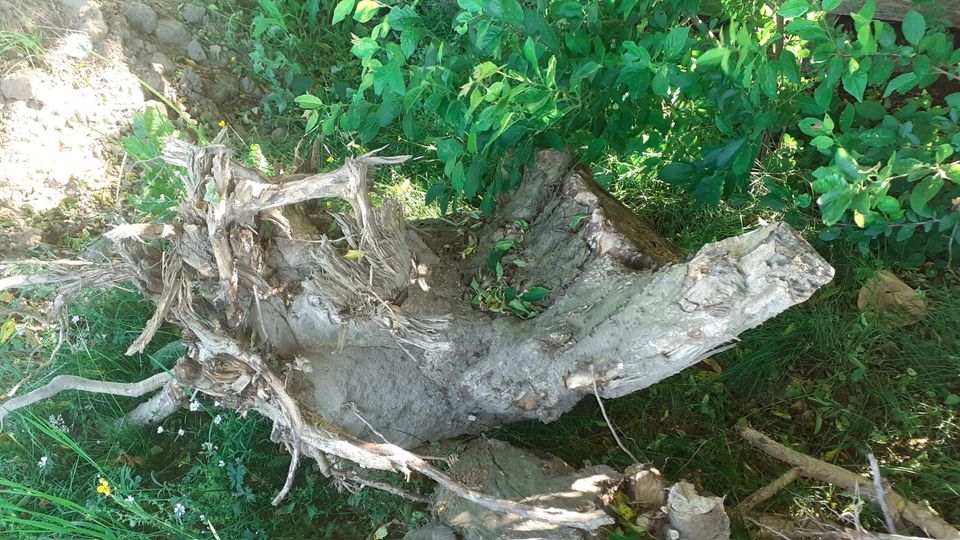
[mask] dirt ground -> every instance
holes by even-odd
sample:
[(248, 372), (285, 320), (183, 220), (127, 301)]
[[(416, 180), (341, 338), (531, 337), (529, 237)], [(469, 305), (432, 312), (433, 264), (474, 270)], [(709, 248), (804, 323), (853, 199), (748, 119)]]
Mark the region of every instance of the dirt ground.
[(64, 238), (91, 237), (122, 213), (126, 190), (135, 179), (135, 164), (126, 159), (118, 139), (129, 130), (131, 115), (149, 106), (165, 107), (163, 100), (212, 125), (239, 109), (259, 102), (258, 89), (251, 79), (240, 77), (240, 52), (224, 43), (228, 20), (221, 12), (190, 3), (100, 0), (0, 0), (0, 221), (0, 259), (53, 253)]

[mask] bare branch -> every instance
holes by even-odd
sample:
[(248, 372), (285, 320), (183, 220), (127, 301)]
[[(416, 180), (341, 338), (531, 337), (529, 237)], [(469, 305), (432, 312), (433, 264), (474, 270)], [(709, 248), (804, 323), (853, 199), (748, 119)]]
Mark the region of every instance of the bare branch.
[(44, 386), (0, 404), (0, 423), (8, 414), (42, 400), (47, 399), (65, 390), (78, 390), (93, 393), (98, 393), (130, 397), (138, 397), (158, 389), (172, 379), (170, 373), (162, 372), (154, 375), (144, 380), (133, 383), (124, 383), (99, 381), (73, 376), (57, 376)]
[(756, 506), (765, 502), (774, 496), (800, 476), (800, 469), (797, 467), (793, 467), (779, 477), (750, 495), (739, 503), (734, 510), (734, 515), (743, 516), (750, 512)]
[[(869, 480), (860, 475), (840, 467), (822, 461), (796, 451), (774, 441), (765, 435), (747, 426), (741, 426), (737, 429), (742, 438), (756, 448), (771, 457), (800, 469), (801, 475), (834, 485), (852, 491), (856, 490), (858, 486), (869, 485)], [(943, 539), (960, 539), (960, 532), (930, 510), (905, 499), (895, 491), (891, 490), (886, 493), (886, 503), (905, 520), (918, 526), (934, 538)], [(875, 494), (867, 490), (864, 494), (873, 500), (877, 500)]]

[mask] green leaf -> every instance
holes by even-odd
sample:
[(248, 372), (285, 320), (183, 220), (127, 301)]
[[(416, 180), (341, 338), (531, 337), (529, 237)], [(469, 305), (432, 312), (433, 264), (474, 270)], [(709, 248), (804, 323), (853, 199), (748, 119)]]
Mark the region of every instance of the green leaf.
[(651, 85), (652, 90), (655, 95), (663, 97), (667, 97), (669, 90), (669, 82), (666, 67), (662, 67), (653, 78)]
[(810, 3), (806, 0), (787, 0), (777, 12), (781, 17), (788, 18), (795, 18), (806, 14), (810, 8)]
[(820, 135), (813, 138), (810, 142), (814, 146), (819, 150), (826, 150), (833, 146), (834, 142), (833, 138), (824, 135)]
[(854, 192), (851, 186), (843, 186), (822, 195), (817, 199), (821, 210), (821, 218), (824, 224), (829, 226), (834, 224), (841, 219), (853, 200)]
[(894, 92), (913, 84), (918, 79), (914, 73), (904, 73), (891, 80), (888, 84), (883, 96), (885, 98), (889, 96)]
[(482, 9), (482, 0), (457, 0), (457, 4), (458, 4), (460, 8), (468, 12), (475, 13), (479, 13)]
[(841, 147), (838, 147), (834, 157), (834, 162), (845, 175), (852, 178), (858, 178), (860, 175), (860, 171), (857, 163), (847, 150)]
[(800, 68), (795, 55), (790, 51), (785, 49), (781, 52), (780, 59), (781, 71), (785, 78), (792, 83), (799, 84), (801, 80)]
[(836, 9), (844, 0), (822, 0), (822, 10), (828, 13)]
[(346, 18), (354, 9), (356, 0), (340, 0), (334, 9), (332, 21), (333, 26), (337, 24)]
[(353, 15), (354, 19), (361, 23), (367, 22), (374, 18), (381, 7), (382, 7), (380, 3), (374, 0), (360, 0), (357, 5)]
[(667, 35), (664, 41), (664, 56), (669, 57), (677, 55), (684, 51), (690, 28), (686, 26), (673, 28)]
[(522, 26), (524, 22), (524, 13), (522, 8), (517, 0), (501, 0), (503, 19), (509, 24), (516, 26)]
[(895, 198), (886, 194), (884, 197), (879, 200), (876, 204), (876, 208), (882, 212), (887, 214), (891, 214), (901, 209), (899, 201)]
[(867, 84), (868, 74), (863, 70), (858, 70), (852, 73), (845, 73), (842, 78), (842, 84), (844, 89), (859, 101), (862, 101), (864, 92)]
[(698, 206), (715, 205), (721, 201), (724, 184), (724, 177), (716, 175), (711, 175), (703, 178), (697, 184), (694, 190), (694, 198), (695, 202)]
[(944, 173), (947, 177), (949, 179), (955, 183), (960, 184), (960, 162), (956, 162), (954, 163), (948, 164), (943, 167)]
[(876, 148), (883, 147), (892, 144), (896, 139), (896, 133), (889, 129), (881, 127), (877, 127), (864, 131), (860, 135), (860, 139), (867, 145)]
[(380, 47), (376, 40), (369, 37), (365, 37), (361, 38), (358, 38), (353, 41), (353, 45), (351, 49), (351, 53), (358, 58), (362, 60), (370, 58)]
[(916, 46), (924, 36), (926, 31), (926, 23), (925, 18), (921, 14), (914, 10), (909, 10), (904, 16), (902, 23), (902, 29), (904, 36), (910, 44)]
[(322, 100), (316, 96), (309, 94), (304, 94), (295, 98), (295, 102), (301, 107), (305, 109), (315, 109), (323, 106)]
[(523, 47), (523, 55), (527, 61), (536, 73), (539, 73), (539, 65), (536, 50), (536, 45), (532, 38), (528, 36)]
[(550, 290), (543, 287), (538, 287), (536, 286), (527, 288), (520, 296), (521, 299), (528, 302), (538, 302), (544, 300), (550, 294)]
[(689, 164), (678, 162), (674, 162), (667, 165), (662, 168), (659, 175), (660, 179), (670, 184), (679, 184), (687, 182), (691, 179), (697, 168)]
[(445, 162), (449, 162), (458, 158), (463, 154), (463, 147), (461, 143), (454, 139), (442, 139), (436, 143), (437, 151), (437, 155), (440, 160)]
[[(820, 135), (828, 135), (832, 132), (833, 126), (832, 119), (829, 123), (824, 120), (812, 117), (808, 117), (801, 120), (798, 125), (801, 131), (807, 135), (812, 137)], [(827, 115), (826, 119), (830, 119)]]
[(425, 204), (428, 205), (432, 203), (445, 191), (446, 187), (443, 183), (437, 183), (430, 186), (425, 195)]
[(711, 66), (720, 64), (724, 58), (730, 53), (722, 47), (718, 47), (709, 50), (700, 55), (696, 60), (696, 65), (699, 69), (700, 66)]
[(416, 49), (417, 45), (426, 32), (423, 28), (412, 26), (402, 30), (400, 37), (400, 47), (402, 52), (406, 58), (410, 58)]
[(912, 210), (923, 216), (929, 216), (930, 214), (927, 204), (937, 195), (945, 183), (943, 178), (936, 176), (930, 176), (918, 183), (910, 192), (910, 205)]

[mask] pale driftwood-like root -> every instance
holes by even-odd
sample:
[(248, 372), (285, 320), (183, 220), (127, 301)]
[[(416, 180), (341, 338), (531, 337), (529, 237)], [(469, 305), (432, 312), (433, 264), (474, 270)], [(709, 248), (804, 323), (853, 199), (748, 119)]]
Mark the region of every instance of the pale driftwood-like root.
[(61, 375), (54, 378), (44, 386), (18, 397), (6, 401), (0, 404), (0, 423), (9, 414), (19, 409), (49, 398), (63, 391), (70, 390), (107, 394), (118, 396), (137, 397), (158, 389), (169, 382), (172, 376), (167, 372), (156, 374), (142, 381), (131, 383), (105, 382), (78, 377)]
[(170, 381), (153, 396), (148, 400), (142, 403), (128, 413), (124, 418), (120, 419), (120, 424), (132, 426), (141, 426), (160, 423), (179, 409), (184, 399), (183, 393), (176, 381)]
[[(791, 449), (774, 441), (765, 435), (747, 426), (741, 426), (737, 429), (743, 439), (756, 448), (769, 456), (799, 469), (801, 475), (837, 486), (850, 491), (857, 491), (873, 501), (877, 500), (876, 493), (863, 487), (871, 486), (871, 480), (846, 469), (822, 461)], [(936, 539), (960, 539), (960, 532), (930, 510), (905, 499), (894, 490), (886, 490), (886, 503), (889, 509), (902, 519), (919, 527), (927, 534)]]

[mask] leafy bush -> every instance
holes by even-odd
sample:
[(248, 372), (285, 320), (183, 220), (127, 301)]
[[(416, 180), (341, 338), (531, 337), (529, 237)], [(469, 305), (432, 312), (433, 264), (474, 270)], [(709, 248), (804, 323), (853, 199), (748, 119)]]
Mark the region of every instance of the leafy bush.
[(175, 214), (175, 209), (183, 195), (183, 181), (179, 179), (177, 170), (164, 162), (161, 157), (163, 144), (170, 138), (180, 136), (179, 132), (164, 112), (149, 106), (143, 113), (135, 114), (131, 120), (132, 134), (123, 138), (120, 144), (140, 169), (141, 192), (132, 196), (134, 207), (145, 214), (151, 215), (162, 221), (169, 221)]
[(451, 201), (462, 199), (490, 212), (495, 195), (515, 187), (535, 148), (570, 146), (588, 163), (610, 153), (634, 155), (640, 167), (660, 171), (661, 178), (686, 190), (698, 206), (755, 197), (794, 220), (809, 210), (816, 196), (826, 240), (842, 236), (866, 250), (882, 241), (901, 244), (917, 233), (925, 236), (913, 258), (942, 253), (957, 236), (956, 183), (960, 181), (960, 164), (952, 158), (959, 145), (960, 93), (943, 95), (939, 84), (960, 77), (960, 50), (955, 50), (951, 35), (914, 10), (907, 14), (900, 37), (892, 24), (874, 20), (875, 1), (866, 2), (847, 27), (829, 22), (825, 15), (839, 6), (839, 0), (787, 0), (773, 14), (765, 4), (744, 4), (704, 23), (698, 14), (708, 9), (695, 0), (589, 0), (458, 0), (457, 4), (342, 0), (333, 8), (332, 23), (351, 26), (351, 52), (360, 62), (360, 78), (296, 98), (307, 111), (307, 132), (351, 134), (365, 144), (398, 134), (416, 145), (433, 145), (447, 177), (426, 192), (445, 212)]

